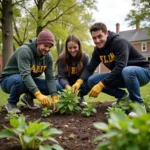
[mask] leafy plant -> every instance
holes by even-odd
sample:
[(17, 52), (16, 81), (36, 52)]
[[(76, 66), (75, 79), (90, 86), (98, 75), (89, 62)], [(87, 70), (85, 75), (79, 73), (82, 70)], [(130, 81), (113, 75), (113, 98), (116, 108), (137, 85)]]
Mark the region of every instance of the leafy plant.
[(16, 110), (11, 111), (13, 112), (7, 114), (8, 121), (9, 120), (15, 118), (17, 119), (21, 116), (23, 116), (23, 114), (20, 114), (16, 113)]
[(56, 105), (56, 106), (60, 111), (61, 114), (66, 113), (70, 113), (80, 111), (81, 109), (78, 104), (79, 104), (79, 97), (73, 94), (73, 91), (70, 89), (66, 89), (62, 92), (59, 92), (60, 96), (60, 100)]
[(150, 112), (150, 96), (148, 95), (143, 98), (144, 100), (144, 102), (147, 112)]
[(149, 144), (150, 138), (150, 114), (146, 114), (141, 106), (137, 104), (131, 104), (133, 105), (136, 112), (139, 116), (139, 117), (130, 119), (124, 112), (117, 113), (119, 112), (110, 112), (110, 117), (108, 120), (108, 124), (102, 122), (94, 123), (94, 126), (98, 129), (104, 132), (105, 133), (98, 136), (94, 139), (94, 142), (99, 142), (99, 144), (97, 146), (96, 150), (122, 150), (120, 149), (127, 150), (140, 150), (144, 149), (146, 150), (150, 149), (150, 142)]
[(118, 103), (112, 106), (112, 107), (116, 107), (111, 109), (113, 109), (118, 108), (123, 109), (121, 110), (127, 113), (128, 113), (132, 110), (131, 103), (132, 105), (132, 101), (128, 99), (124, 99), (126, 100), (122, 100)]
[(113, 107), (108, 107), (107, 110), (108, 111), (104, 114), (106, 114), (106, 118), (109, 118), (110, 117), (110, 113), (113, 112), (118, 112), (116, 113), (124, 112), (125, 112), (125, 111), (118, 107), (117, 107), (111, 106)]
[[(58, 143), (52, 136), (56, 134), (60, 134), (63, 132), (61, 131), (60, 131), (55, 128), (50, 128), (51, 124), (47, 122), (39, 122), (40, 120), (35, 121), (33, 122), (29, 122), (28, 126), (26, 122), (25, 123), (25, 118), (26, 117), (22, 116), (17, 119), (18, 118), (14, 118), (10, 119), (10, 123), (11, 127), (9, 128), (5, 126), (4, 125), (5, 129), (0, 132), (0, 138), (12, 138), (14, 139), (21, 144), (23, 150), (24, 149), (38, 149), (40, 146), (40, 150), (47, 150), (47, 146), (49, 149), (63, 150), (63, 148), (62, 147), (58, 145)], [(45, 141), (47, 141), (47, 140), (51, 141), (57, 144), (50, 145), (46, 145), (42, 146), (41, 144)]]
[(50, 116), (53, 112), (52, 110), (46, 107), (42, 109), (42, 114), (41, 115), (42, 117), (46, 117)]
[(97, 112), (97, 111), (93, 106), (92, 104), (88, 104), (87, 107), (84, 107), (81, 113), (85, 116), (91, 116), (92, 114)]

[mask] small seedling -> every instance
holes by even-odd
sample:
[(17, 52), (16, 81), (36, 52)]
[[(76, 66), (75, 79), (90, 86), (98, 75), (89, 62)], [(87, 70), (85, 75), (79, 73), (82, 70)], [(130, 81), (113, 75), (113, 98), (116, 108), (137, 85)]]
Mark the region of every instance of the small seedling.
[(56, 105), (57, 109), (59, 110), (61, 114), (66, 113), (71, 113), (76, 112), (81, 110), (81, 109), (78, 104), (79, 104), (79, 97), (73, 94), (73, 91), (69, 89), (65, 89), (63, 92), (59, 92), (60, 96), (60, 100)]
[(42, 117), (46, 117), (50, 116), (53, 112), (52, 110), (46, 107), (42, 109), (42, 114), (41, 115)]
[(87, 107), (83, 108), (82, 112), (81, 113), (85, 116), (89, 116), (94, 115), (92, 114), (97, 112), (97, 111), (92, 104), (88, 104)]
[(16, 113), (16, 110), (14, 110), (10, 113), (8, 113), (6, 118), (8, 118), (8, 120), (15, 118), (17, 119), (21, 116), (23, 116), (23, 114), (20, 114)]

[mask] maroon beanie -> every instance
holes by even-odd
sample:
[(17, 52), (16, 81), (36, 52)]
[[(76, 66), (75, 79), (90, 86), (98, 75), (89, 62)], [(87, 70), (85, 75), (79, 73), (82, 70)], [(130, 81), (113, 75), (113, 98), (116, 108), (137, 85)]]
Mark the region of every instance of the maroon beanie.
[(40, 32), (37, 38), (36, 44), (50, 44), (54, 45), (55, 42), (53, 34), (48, 30), (44, 30)]

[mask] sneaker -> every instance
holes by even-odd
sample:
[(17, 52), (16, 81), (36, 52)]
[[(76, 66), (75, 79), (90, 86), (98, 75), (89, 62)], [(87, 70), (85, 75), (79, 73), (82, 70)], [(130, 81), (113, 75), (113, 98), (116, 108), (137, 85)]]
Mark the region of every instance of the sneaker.
[(127, 115), (131, 118), (133, 118), (138, 117), (137, 113), (134, 111), (132, 111)]
[(10, 103), (8, 102), (5, 107), (8, 113), (21, 113), (20, 109), (18, 108), (16, 104), (12, 103)]
[(129, 93), (125, 93), (125, 94), (122, 98), (118, 98), (116, 102), (113, 102), (111, 105), (113, 106), (117, 104), (121, 101), (127, 99), (129, 99)]
[[(139, 117), (138, 116), (138, 115), (134, 110), (132, 111), (127, 115), (131, 118)], [(144, 114), (145, 113), (147, 112), (144, 104), (140, 105), (143, 107)]]
[(86, 107), (87, 105), (87, 103), (84, 99), (84, 97), (80, 97), (79, 102), (81, 104), (78, 104), (82, 107)]
[(34, 102), (33, 97), (28, 93), (27, 93), (22, 96), (21, 101), (25, 104), (26, 104), (29, 109), (36, 109), (40, 108), (40, 106), (36, 104), (34, 104)]

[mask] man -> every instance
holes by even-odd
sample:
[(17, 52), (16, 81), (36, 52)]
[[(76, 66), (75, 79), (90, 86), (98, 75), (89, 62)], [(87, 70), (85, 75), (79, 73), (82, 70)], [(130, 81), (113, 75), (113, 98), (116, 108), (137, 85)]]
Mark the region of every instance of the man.
[[(41, 104), (47, 107), (52, 106), (54, 111), (56, 109), (55, 105), (59, 100), (57, 94), (55, 79), (53, 75), (53, 62), (51, 54), (49, 53), (51, 48), (54, 46), (54, 37), (52, 33), (48, 30), (43, 30), (36, 39), (33, 39), (29, 40), (29, 43), (27, 43), (18, 48), (10, 58), (8, 62), (2, 72), (1, 77), (1, 87), (4, 92), (10, 94), (6, 107), (8, 113), (12, 113), (14, 110), (17, 114), (21, 112), (17, 106), (18, 101), (19, 103), (19, 98), (21, 94), (26, 93), (21, 99), (23, 103), (24, 103), (31, 109), (36, 109), (40, 107), (34, 103), (33, 98), (35, 98), (41, 102)], [(45, 74), (45, 79), (38, 77), (44, 72)], [(50, 101), (48, 96), (46, 95), (51, 95), (52, 99), (52, 104)]]
[[(106, 24), (98, 22), (91, 26), (90, 31), (93, 40), (96, 46), (94, 49), (90, 63), (87, 68), (82, 74), (79, 79), (72, 87), (74, 92), (76, 93), (79, 88), (84, 80), (86, 80), (89, 76), (88, 83), (88, 84), (91, 89), (90, 93), (89, 91), (89, 96), (93, 97), (97, 97), (101, 91), (112, 96), (115, 96), (118, 100), (117, 102), (126, 98), (129, 98), (132, 102), (136, 102), (140, 104), (145, 108), (144, 105), (143, 101), (140, 94), (140, 86), (146, 85), (149, 82), (150, 78), (150, 71), (149, 62), (143, 57), (141, 53), (132, 46), (127, 40), (123, 39), (117, 34), (107, 30)], [(93, 75), (92, 74), (96, 68), (101, 62), (109, 69), (112, 71), (110, 72)], [(138, 116), (137, 115), (134, 111), (129, 113), (130, 117), (134, 116)], [(128, 95), (124, 90), (118, 89), (120, 88), (127, 88), (127, 89), (129, 93)]]

